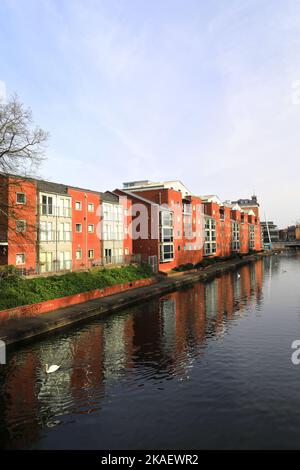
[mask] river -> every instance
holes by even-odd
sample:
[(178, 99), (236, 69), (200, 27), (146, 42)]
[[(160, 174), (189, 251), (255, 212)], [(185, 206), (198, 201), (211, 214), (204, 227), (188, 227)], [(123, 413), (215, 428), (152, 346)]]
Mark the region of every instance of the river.
[[(0, 449), (191, 449), (300, 448), (300, 366), (293, 365), (291, 343), (300, 336), (300, 257), (295, 255), (281, 255), (265, 258), (208, 282), (195, 285), (59, 333), (8, 352), (7, 365), (0, 366)], [(45, 375), (45, 364), (61, 364), (61, 369), (52, 375)]]

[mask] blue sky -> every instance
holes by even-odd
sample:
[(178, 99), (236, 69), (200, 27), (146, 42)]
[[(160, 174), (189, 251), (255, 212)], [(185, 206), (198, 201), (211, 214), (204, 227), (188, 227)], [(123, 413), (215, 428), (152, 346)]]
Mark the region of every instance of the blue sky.
[(262, 212), (282, 226), (300, 219), (299, 196), (300, 150), (300, 3), (296, 0), (209, 0), (19, 0), (0, 0), (0, 94), (5, 88), (7, 96), (16, 91), (21, 100), (32, 108), (35, 121), (51, 134), (48, 149), (48, 159), (41, 169), (41, 176), (52, 180), (99, 190), (113, 189), (121, 186), (123, 181), (139, 179), (165, 180), (180, 179), (196, 194), (218, 194), (222, 200), (250, 196), (255, 189), (262, 204)]

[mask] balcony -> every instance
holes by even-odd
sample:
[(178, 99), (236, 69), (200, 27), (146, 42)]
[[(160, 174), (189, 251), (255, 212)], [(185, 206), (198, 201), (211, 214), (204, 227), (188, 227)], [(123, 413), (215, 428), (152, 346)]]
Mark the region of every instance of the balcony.
[(192, 214), (192, 205), (190, 204), (183, 204), (183, 215), (191, 216)]
[(72, 240), (72, 232), (70, 231), (67, 231), (63, 232), (57, 232), (57, 241), (60, 242), (71, 242)]
[(71, 231), (61, 232), (56, 232), (52, 230), (53, 231), (40, 231), (40, 242), (44, 243), (63, 242), (71, 242), (72, 240), (72, 233)]
[(53, 205), (45, 204), (40, 204), (40, 215), (44, 216), (57, 217), (61, 217), (70, 218), (71, 216), (71, 208), (69, 207), (58, 207)]

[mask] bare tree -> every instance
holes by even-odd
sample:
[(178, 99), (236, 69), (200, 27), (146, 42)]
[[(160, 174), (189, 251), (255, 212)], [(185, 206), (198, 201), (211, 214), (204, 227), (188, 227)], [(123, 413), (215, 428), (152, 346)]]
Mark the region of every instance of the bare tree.
[(0, 102), (0, 172), (7, 174), (17, 174), (24, 176), (32, 172), (37, 168), (44, 158), (45, 144), (48, 138), (48, 133), (38, 127), (34, 126), (31, 109), (25, 109), (23, 105), (18, 99), (17, 95), (13, 95), (7, 102)]
[(27, 214), (36, 209), (28, 204), (24, 207), (16, 205), (16, 199), (10, 196), (24, 187), (24, 179), (35, 173), (45, 157), (45, 146), (49, 134), (34, 124), (31, 110), (25, 108), (16, 95), (14, 95), (6, 102), (0, 101), (0, 246), (0, 265), (1, 263), (1, 252), (6, 250), (5, 243), (7, 239), (8, 230), (18, 241), (22, 237), (24, 243), (33, 243), (34, 237), (33, 235), (36, 231), (36, 224), (28, 222), (26, 230), (24, 233), (18, 231), (17, 226), (18, 219), (28, 219)]

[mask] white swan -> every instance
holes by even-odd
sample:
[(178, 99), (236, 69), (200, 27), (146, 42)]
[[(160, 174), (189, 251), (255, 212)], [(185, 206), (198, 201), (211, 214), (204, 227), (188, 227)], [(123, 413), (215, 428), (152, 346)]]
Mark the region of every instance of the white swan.
[(52, 365), (49, 367), (48, 368), (48, 364), (46, 364), (46, 373), (49, 374), (55, 372), (59, 369), (60, 369), (61, 366), (59, 365)]

